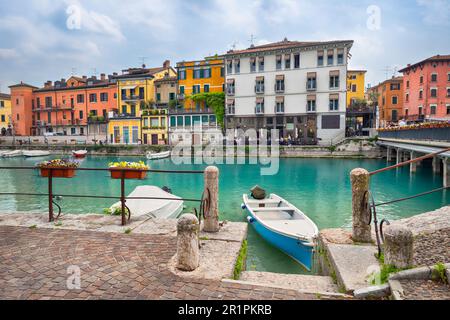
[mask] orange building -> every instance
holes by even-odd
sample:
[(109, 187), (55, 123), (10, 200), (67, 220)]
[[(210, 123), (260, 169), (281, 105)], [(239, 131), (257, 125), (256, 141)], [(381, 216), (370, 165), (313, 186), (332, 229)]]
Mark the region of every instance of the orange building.
[(374, 103), (378, 106), (379, 120), (379, 127), (386, 127), (391, 123), (395, 123), (404, 117), (403, 108), (403, 77), (399, 77), (393, 77), (375, 86), (368, 89), (369, 100), (375, 99)]
[(13, 117), (17, 123), (16, 135), (42, 135), (46, 133), (52, 133), (60, 135), (87, 135), (92, 131), (97, 131), (92, 133), (102, 134), (106, 135), (106, 125), (108, 112), (117, 109), (117, 88), (116, 81), (113, 77), (102, 74), (100, 79), (94, 76), (89, 78), (72, 76), (67, 81), (63, 79), (53, 82), (47, 81), (42, 88), (38, 88), (24, 84), (11, 86), (11, 95), (14, 102), (18, 99), (18, 103), (11, 104)]

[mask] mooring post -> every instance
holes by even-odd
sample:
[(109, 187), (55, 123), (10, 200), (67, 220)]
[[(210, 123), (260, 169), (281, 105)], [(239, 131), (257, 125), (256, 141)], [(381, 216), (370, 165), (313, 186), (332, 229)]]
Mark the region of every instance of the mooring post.
[(403, 226), (393, 224), (386, 226), (384, 233), (384, 263), (387, 265), (392, 265), (398, 268), (407, 268), (412, 267), (413, 263), (413, 235), (411, 231), (407, 228)]
[(446, 187), (450, 187), (450, 161), (448, 161), (448, 158), (445, 158), (441, 161), (443, 161), (443, 186)]
[(402, 162), (401, 153), (402, 153), (401, 149), (397, 148), (396, 151), (396, 164), (398, 164)]
[(49, 222), (53, 222), (54, 221), (53, 210), (53, 195), (52, 180), (53, 172), (52, 168), (49, 168), (48, 183), (48, 188), (49, 200), (48, 198), (49, 204)]
[[(417, 162), (411, 162), (410, 165), (410, 171), (411, 173), (415, 173), (417, 169)], [(415, 157), (415, 153), (416, 152), (412, 151), (410, 153), (410, 160), (413, 160)]]
[(192, 271), (198, 268), (199, 264), (200, 257), (199, 246), (199, 231), (200, 227), (198, 218), (192, 214), (185, 214), (180, 217), (177, 223), (177, 268), (184, 271)]
[(392, 156), (391, 147), (387, 147), (387, 162), (391, 162), (392, 160)]
[(121, 199), (120, 197), (121, 205), (121, 225), (124, 226), (126, 225), (126, 211), (125, 200), (126, 202), (125, 195), (125, 172), (123, 169), (121, 172)]
[(219, 195), (219, 169), (214, 166), (210, 166), (206, 168), (204, 175), (204, 181), (205, 193), (209, 199), (209, 208), (208, 212), (205, 212), (205, 218), (203, 227), (203, 231), (208, 232), (219, 232), (219, 211), (218, 207)]
[(369, 173), (367, 170), (361, 168), (357, 168), (351, 171), (352, 200), (352, 216), (353, 226), (352, 237), (354, 241), (359, 242), (368, 243), (372, 241), (371, 236), (371, 225), (369, 224), (370, 216), (367, 210), (366, 204), (369, 199), (368, 193), (369, 189), (369, 182), (370, 178)]

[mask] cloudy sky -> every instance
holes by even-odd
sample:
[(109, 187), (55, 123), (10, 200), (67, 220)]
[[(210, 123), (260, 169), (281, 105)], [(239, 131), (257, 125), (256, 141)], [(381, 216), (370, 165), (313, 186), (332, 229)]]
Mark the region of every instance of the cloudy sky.
[(348, 39), (355, 40), (349, 68), (368, 69), (367, 82), (373, 85), (386, 78), (386, 68), (389, 76), (401, 67), (436, 54), (450, 54), (450, 0), (351, 0), (347, 1), (321, 0), (133, 0), (129, 1), (117, 0), (16, 0), (0, 2), (0, 90), (8, 92), (7, 86), (21, 81), (40, 86), (47, 80), (67, 78), (72, 74), (83, 75), (118, 72), (125, 68), (140, 65), (144, 56), (147, 66), (159, 66), (166, 58), (174, 62), (185, 60), (199, 59), (207, 55), (225, 52), (233, 47), (240, 48), (249, 47), (252, 34), (256, 45), (284, 39), (306, 41)]

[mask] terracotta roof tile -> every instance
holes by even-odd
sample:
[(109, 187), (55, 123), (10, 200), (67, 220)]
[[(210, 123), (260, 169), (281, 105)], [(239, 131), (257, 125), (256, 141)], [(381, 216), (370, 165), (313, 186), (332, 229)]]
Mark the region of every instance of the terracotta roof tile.
[(431, 57), (430, 57), (421, 61), (407, 66), (399, 71), (400, 72), (404, 72), (411, 68), (416, 67), (421, 64), (423, 64), (429, 62), (449, 61), (450, 61), (450, 55), (436, 55)]

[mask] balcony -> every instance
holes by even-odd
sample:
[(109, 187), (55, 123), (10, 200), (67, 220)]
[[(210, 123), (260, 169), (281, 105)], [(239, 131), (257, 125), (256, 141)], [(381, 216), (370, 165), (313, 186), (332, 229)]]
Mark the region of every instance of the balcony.
[(265, 111), (264, 113), (264, 107), (255, 107), (255, 114), (258, 115), (264, 115)]
[(264, 86), (265, 85), (256, 85), (255, 88), (255, 93), (258, 94), (264, 94), (265, 89)]
[(121, 97), (123, 101), (130, 102), (142, 100), (144, 100), (144, 97), (143, 96), (135, 95), (132, 95), (128, 96), (123, 96)]
[(226, 114), (229, 115), (235, 115), (235, 106), (228, 106), (226, 109)]
[(114, 113), (113, 115), (109, 117), (109, 120), (116, 119), (133, 119), (140, 118), (135, 114), (124, 113), (118, 114), (118, 113)]
[(279, 107), (275, 106), (274, 109), (274, 113), (277, 114), (283, 114), (285, 113), (284, 109), (284, 105), (283, 107)]
[(88, 123), (91, 124), (95, 124), (106, 123), (107, 121), (107, 119), (103, 116), (91, 116), (89, 117), (88, 118)]
[(309, 91), (316, 91), (317, 89), (316, 85), (307, 85), (307, 86), (306, 90)]

